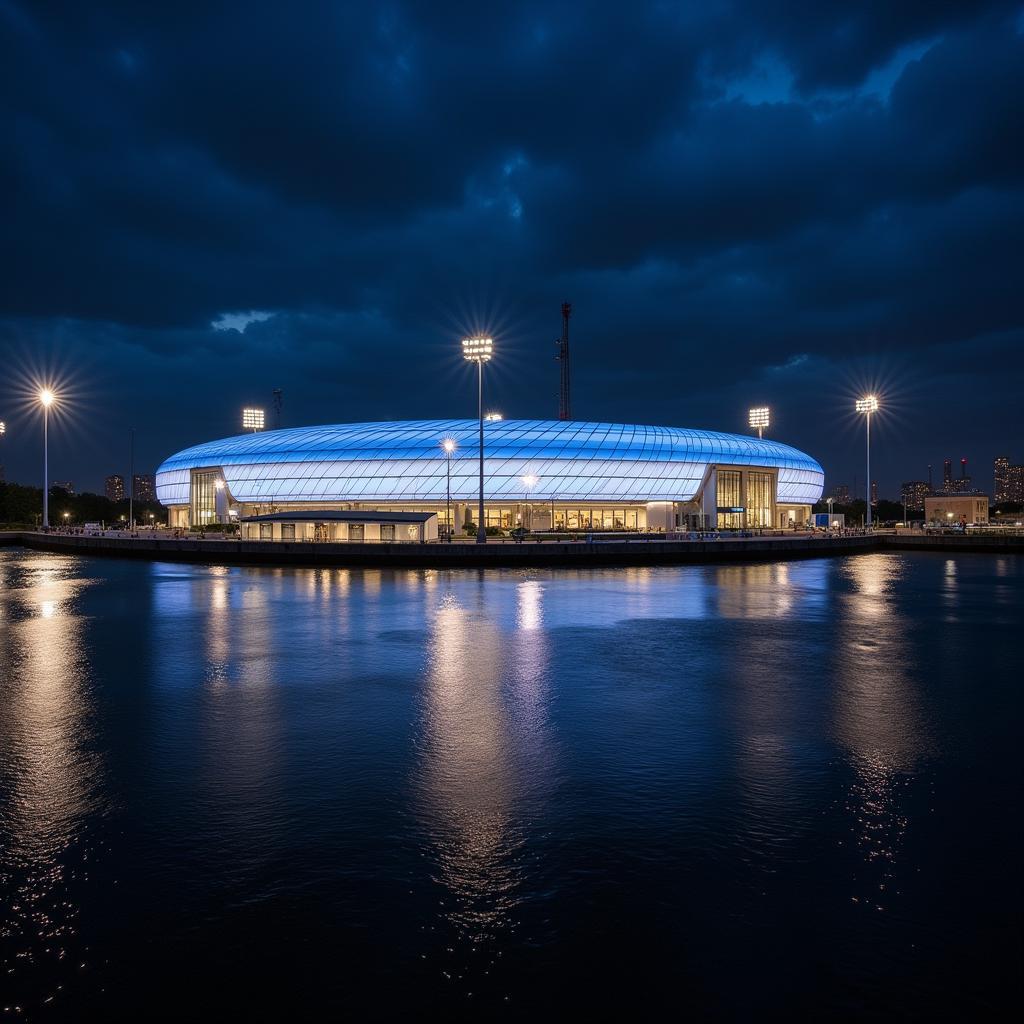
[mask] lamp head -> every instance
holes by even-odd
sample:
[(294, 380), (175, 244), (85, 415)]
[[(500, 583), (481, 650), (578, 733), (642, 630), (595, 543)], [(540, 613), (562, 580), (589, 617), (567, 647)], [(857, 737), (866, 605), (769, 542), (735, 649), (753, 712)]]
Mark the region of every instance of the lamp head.
[(878, 411), (879, 405), (877, 397), (872, 394), (856, 401), (856, 412), (864, 414), (870, 414)]
[(749, 409), (749, 426), (752, 428), (768, 428), (770, 420), (770, 411), (769, 407), (757, 407)]
[(41, 388), (38, 393), (38, 400), (46, 409), (54, 402), (56, 397), (53, 391), (48, 388)]
[(493, 340), (488, 337), (463, 338), (462, 345), (464, 358), (469, 361), (475, 361), (481, 363), (491, 360), (493, 352)]
[(441, 446), (446, 453), (450, 455), (457, 447), (456, 443), (452, 438), (448, 438), (443, 441)]

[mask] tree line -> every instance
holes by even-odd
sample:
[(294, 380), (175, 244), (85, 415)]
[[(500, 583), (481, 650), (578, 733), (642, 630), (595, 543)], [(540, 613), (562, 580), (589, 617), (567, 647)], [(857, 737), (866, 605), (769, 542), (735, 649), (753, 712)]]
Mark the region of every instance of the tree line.
[[(51, 487), (49, 494), (49, 518), (51, 527), (97, 522), (110, 526), (127, 520), (129, 513), (129, 499), (113, 502), (105, 496), (91, 493), (72, 494), (59, 487)], [(42, 488), (4, 482), (0, 482), (0, 524), (16, 527), (34, 527), (42, 520)], [(157, 502), (134, 501), (134, 513), (136, 524), (147, 525), (151, 513), (156, 524), (166, 523), (166, 510)]]

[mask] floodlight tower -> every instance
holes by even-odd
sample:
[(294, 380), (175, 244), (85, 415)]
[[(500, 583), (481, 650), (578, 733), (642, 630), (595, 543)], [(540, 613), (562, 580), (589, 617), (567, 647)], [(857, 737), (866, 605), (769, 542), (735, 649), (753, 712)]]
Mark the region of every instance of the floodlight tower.
[(560, 339), (555, 340), (559, 347), (559, 352), (556, 358), (560, 361), (560, 380), (559, 421), (571, 420), (570, 379), (569, 333), (569, 322), (572, 308), (570, 303), (564, 301), (561, 307), (562, 319), (562, 333)]
[(463, 356), (467, 361), (476, 363), (478, 368), (478, 404), (479, 426), (479, 507), (477, 544), (486, 544), (486, 533), (484, 521), (484, 424), (483, 401), (483, 364), (491, 360), (493, 352), (493, 340), (488, 337), (474, 337), (462, 339)]
[(770, 424), (770, 411), (769, 407), (756, 407), (749, 410), (748, 422), (750, 427), (757, 430), (759, 439), (763, 439), (763, 430), (767, 428)]
[(866, 483), (866, 495), (867, 499), (866, 516), (866, 525), (870, 527), (872, 523), (871, 489), (870, 452), (870, 428), (871, 416), (878, 411), (879, 405), (876, 395), (869, 395), (856, 401), (856, 412), (865, 415), (866, 421), (866, 466), (867, 470)]

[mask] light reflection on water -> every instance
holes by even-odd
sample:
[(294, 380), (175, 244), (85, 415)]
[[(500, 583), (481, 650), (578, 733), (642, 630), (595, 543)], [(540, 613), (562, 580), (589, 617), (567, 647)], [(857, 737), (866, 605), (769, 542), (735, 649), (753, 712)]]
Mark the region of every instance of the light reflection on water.
[(544, 587), (537, 580), (525, 580), (515, 585), (515, 619), (510, 636), (489, 616), (485, 593), (469, 591), (462, 602), (454, 593), (443, 594), (432, 614), (418, 756), (412, 780), (416, 811), (428, 840), (433, 877), (441, 889), (442, 916), (455, 934), (439, 965), (443, 975), (458, 983), (464, 980), (466, 948), (485, 947), (483, 961), (491, 964), (500, 944), (515, 934), (527, 838), (524, 826), (534, 817), (550, 782), (550, 737), (546, 714), (546, 640), (542, 632)]
[[(486, 572), (242, 569), (111, 563), (0, 551), (0, 943), (19, 998), (37, 1004), (60, 991), (89, 935), (114, 967), (110, 991), (127, 999), (176, 975), (233, 970), (232, 999), (247, 1007), (244, 988), (299, 948), (310, 992), (344, 991), (335, 1005), (370, 997), (423, 1006), (547, 1006), (564, 989), (594, 1010), (603, 1000), (579, 984), (596, 973), (623, 992), (685, 984), (734, 1010), (749, 1009), (736, 972), (760, 979), (749, 990), (772, 992), (787, 945), (795, 964), (823, 956), (842, 990), (868, 1001), (935, 928), (938, 899), (932, 808), (943, 801), (952, 832), (967, 812), (941, 780), (985, 763), (961, 754), (1001, 729), (984, 700), (964, 700), (961, 652), (983, 630), (971, 656), (988, 666), (973, 685), (998, 687), (1009, 622), (1023, 594), (1017, 562), (882, 555), (778, 564), (575, 572)], [(927, 1007), (945, 973), (918, 964), (921, 977), (888, 997)], [(116, 929), (102, 918), (115, 877), (129, 888)], [(375, 963), (416, 984), (382, 994), (372, 983)], [(964, 943), (985, 941), (974, 918), (960, 920)], [(108, 848), (102, 824), (113, 817), (119, 839)], [(842, 999), (822, 989), (821, 1006), (842, 1009)], [(102, 882), (83, 870), (85, 860), (105, 867)], [(155, 949), (152, 960), (133, 955), (142, 941)]]
[(836, 653), (835, 730), (838, 741), (848, 751), (854, 776), (845, 805), (853, 819), (851, 829), (865, 866), (851, 898), (879, 911), (892, 907), (892, 886), (898, 882), (898, 858), (908, 823), (900, 790), (908, 784), (928, 750), (928, 737), (913, 674), (915, 668), (907, 624), (900, 612), (900, 586), (905, 564), (874, 554), (847, 562), (844, 570), (851, 585), (837, 619), (839, 643)]
[(78, 937), (80, 909), (70, 890), (73, 880), (86, 876), (88, 860), (95, 852), (86, 835), (87, 822), (103, 816), (109, 807), (102, 752), (95, 746), (93, 689), (84, 637), (87, 626), (75, 605), (90, 582), (75, 577), (75, 560), (58, 558), (20, 562), (9, 558), (0, 564), (0, 773), (0, 821), (0, 961), (6, 998), (46, 1001), (57, 994), (83, 954)]

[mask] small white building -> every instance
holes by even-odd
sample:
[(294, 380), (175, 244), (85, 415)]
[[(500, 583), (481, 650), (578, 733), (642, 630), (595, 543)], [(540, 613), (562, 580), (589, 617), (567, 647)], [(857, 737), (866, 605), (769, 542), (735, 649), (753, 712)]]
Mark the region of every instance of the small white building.
[(241, 535), (244, 540), (299, 541), (320, 542), (421, 543), (438, 540), (438, 515), (432, 512), (319, 510), (315, 511), (286, 511), (241, 518)]

